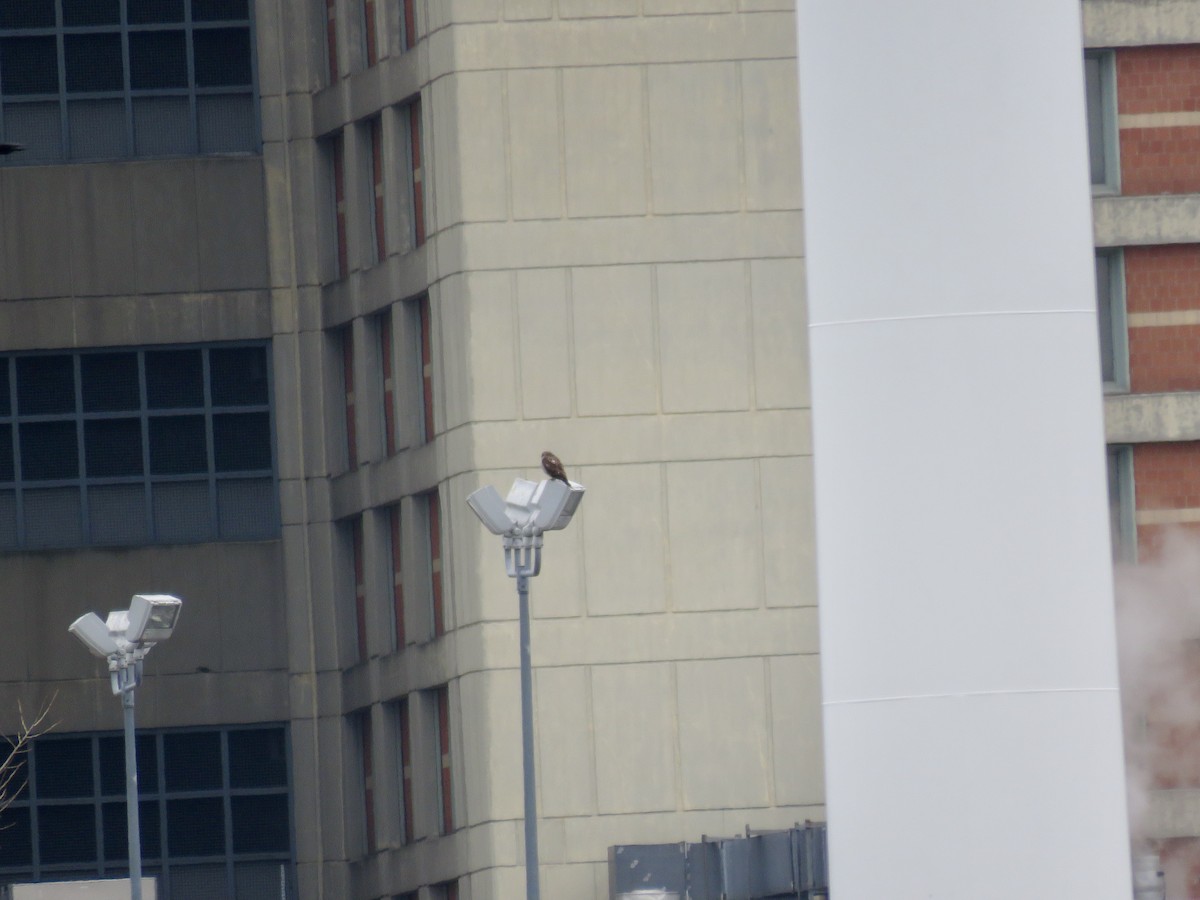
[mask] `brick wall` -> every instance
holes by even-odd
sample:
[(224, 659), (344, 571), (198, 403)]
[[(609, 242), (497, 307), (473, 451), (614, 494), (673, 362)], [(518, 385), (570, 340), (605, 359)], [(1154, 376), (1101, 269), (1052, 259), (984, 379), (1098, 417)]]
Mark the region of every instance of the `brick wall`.
[[(1126, 305), (1129, 321), (1130, 386), (1133, 391), (1142, 393), (1184, 390), (1200, 390), (1200, 244), (1175, 245), (1126, 248), (1124, 257)], [(1153, 315), (1162, 313), (1171, 314), (1166, 321)]]
[[(1122, 193), (1133, 195), (1200, 191), (1200, 121), (1192, 120), (1187, 114), (1200, 112), (1200, 46), (1194, 45), (1124, 48), (1116, 54), (1117, 98), (1119, 120)], [(1145, 117), (1153, 114), (1176, 114), (1163, 121), (1147, 121)]]

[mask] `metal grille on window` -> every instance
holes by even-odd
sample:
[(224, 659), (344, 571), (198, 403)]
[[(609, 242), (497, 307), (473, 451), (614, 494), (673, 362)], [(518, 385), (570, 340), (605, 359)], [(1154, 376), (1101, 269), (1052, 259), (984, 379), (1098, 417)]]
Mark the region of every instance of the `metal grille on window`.
[(264, 539), (277, 536), (279, 527), (266, 344), (249, 344), (10, 356), (0, 358), (0, 549)]
[(247, 0), (28, 0), (0, 3), (0, 139), (25, 145), (25, 152), (4, 158), (3, 165), (23, 165), (67, 160), (257, 152), (260, 143), (256, 104), (253, 25)]
[[(269, 725), (225, 729), (143, 732), (137, 737), (141, 838), (145, 874), (158, 876), (160, 898), (167, 900), (253, 900), (263, 897), (295, 898), (287, 743), (285, 727)], [(128, 855), (123, 738), (118, 734), (44, 736), (36, 741), (23, 764), (27, 782), (5, 814), (4, 840), (0, 842), (0, 882), (12, 883), (77, 878), (119, 877), (127, 873)]]

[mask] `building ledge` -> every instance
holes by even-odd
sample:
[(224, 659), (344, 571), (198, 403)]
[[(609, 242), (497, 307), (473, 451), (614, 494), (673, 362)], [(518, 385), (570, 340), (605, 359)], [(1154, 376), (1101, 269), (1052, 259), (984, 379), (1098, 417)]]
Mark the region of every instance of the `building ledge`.
[(1114, 444), (1200, 440), (1200, 392), (1174, 392), (1146, 394), (1114, 394), (1105, 396), (1105, 421), (1106, 443)]
[(1200, 194), (1165, 194), (1149, 196), (1099, 196), (1093, 198), (1093, 210), (1095, 243), (1099, 247), (1200, 243)]
[(1088, 48), (1200, 43), (1200, 6), (1188, 0), (1082, 0), (1084, 44)]

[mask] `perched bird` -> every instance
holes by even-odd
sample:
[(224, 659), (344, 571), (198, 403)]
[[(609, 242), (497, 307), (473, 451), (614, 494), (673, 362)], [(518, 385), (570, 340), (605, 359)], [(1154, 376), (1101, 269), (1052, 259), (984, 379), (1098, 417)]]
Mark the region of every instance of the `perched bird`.
[(560, 480), (569, 486), (570, 483), (566, 476), (564, 467), (560, 459), (553, 453), (549, 451), (543, 451), (541, 458), (542, 469), (552, 479)]

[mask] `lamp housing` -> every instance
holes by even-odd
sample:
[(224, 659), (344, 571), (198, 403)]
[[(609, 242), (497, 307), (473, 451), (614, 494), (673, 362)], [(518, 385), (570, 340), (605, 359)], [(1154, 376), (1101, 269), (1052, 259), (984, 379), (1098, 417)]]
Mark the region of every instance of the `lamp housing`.
[(138, 594), (133, 596), (128, 615), (125, 637), (130, 643), (156, 643), (167, 639), (173, 631), (178, 619), (182, 604), (180, 599), (167, 594)]
[(111, 634), (107, 625), (95, 612), (89, 612), (80, 617), (69, 626), (69, 632), (73, 634), (97, 657), (106, 658), (121, 652), (121, 648)]

